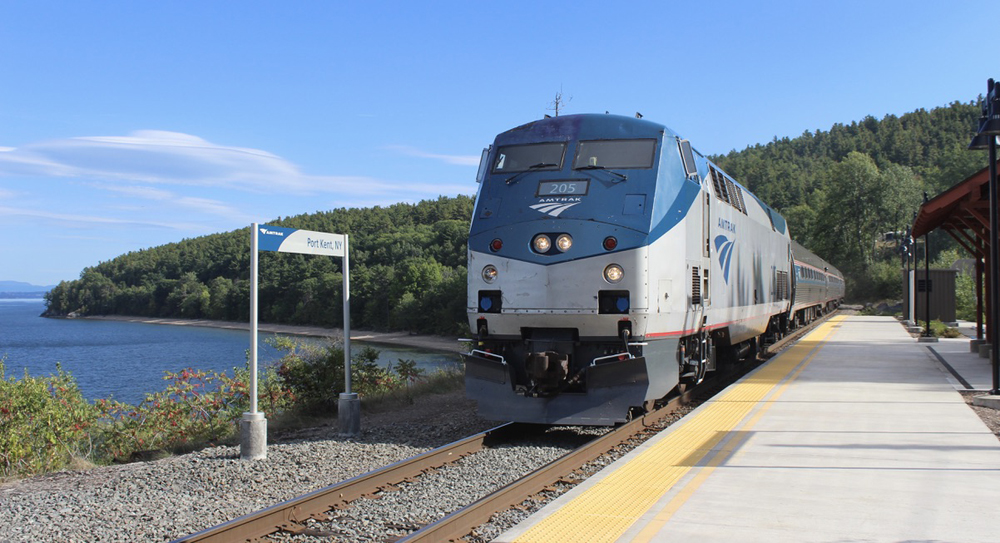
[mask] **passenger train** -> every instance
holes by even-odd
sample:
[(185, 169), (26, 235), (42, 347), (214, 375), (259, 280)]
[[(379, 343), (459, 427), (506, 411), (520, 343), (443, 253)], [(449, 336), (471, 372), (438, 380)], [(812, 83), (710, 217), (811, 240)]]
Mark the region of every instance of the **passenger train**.
[(674, 391), (700, 383), (710, 370), (754, 355), (761, 343), (839, 306), (845, 292), (841, 272), (791, 239), (785, 219), (665, 126), (638, 118), (604, 114), (547, 117), (501, 133), (483, 154), (477, 178), (479, 185), (468, 243), (468, 312), (474, 347), (464, 355), (467, 396), (477, 401), (479, 414), (487, 419), (556, 424), (607, 425), (623, 422)]

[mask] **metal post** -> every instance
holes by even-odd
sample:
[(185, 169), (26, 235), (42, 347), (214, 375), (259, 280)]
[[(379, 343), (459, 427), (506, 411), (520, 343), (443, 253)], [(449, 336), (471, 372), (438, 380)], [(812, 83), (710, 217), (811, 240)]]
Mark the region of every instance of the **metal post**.
[(253, 223), (251, 229), (250, 288), (250, 332), (251, 336), (250, 347), (250, 413), (256, 413), (258, 409), (257, 378), (258, 362), (258, 267), (259, 244), (258, 223)]
[(984, 336), (983, 309), (983, 260), (981, 256), (977, 254), (976, 259), (976, 317), (977, 339), (981, 344), (985, 340)]
[[(1000, 292), (1000, 251), (998, 245), (998, 197), (996, 158), (996, 135), (990, 135), (988, 139), (990, 220), (990, 231), (989, 235), (990, 247), (990, 300), (991, 298), (989, 324), (991, 331), (991, 346), (992, 384), (991, 395), (1000, 394), (1000, 350), (997, 345), (1000, 320), (997, 315), (1000, 308), (999, 296)], [(990, 106), (990, 115), (1000, 114), (1000, 111), (992, 111), (992, 100)]]
[(266, 420), (263, 413), (258, 412), (257, 376), (258, 356), (257, 352), (258, 336), (258, 255), (259, 251), (258, 236), (258, 223), (253, 223), (251, 227), (250, 288), (250, 394), (250, 410), (244, 413), (240, 424), (241, 430), (241, 448), (240, 457), (244, 460), (262, 459), (266, 457)]
[(930, 297), (931, 283), (929, 273), (929, 231), (925, 236), (925, 308), (925, 315), (926, 325), (925, 336), (930, 337), (933, 335), (931, 330), (930, 317)]
[(338, 417), (341, 434), (349, 436), (354, 436), (360, 433), (360, 400), (357, 393), (352, 393), (351, 372), (350, 313), (349, 250), (348, 235), (344, 233), (343, 276), (343, 316), (345, 375), (345, 392), (339, 395), (338, 410)]
[[(909, 302), (908, 307), (908, 318), (909, 326), (918, 326), (916, 311), (916, 260), (917, 244), (912, 235), (912, 230), (908, 228), (908, 242), (910, 246), (907, 257), (907, 264), (908, 298)], [(917, 212), (913, 212), (913, 222), (915, 222), (917, 216)]]
[(345, 372), (345, 392), (349, 394), (352, 392), (351, 372), (350, 341), (350, 296), (349, 263), (348, 235), (344, 233), (343, 280), (343, 317)]
[(913, 279), (910, 275), (910, 244), (914, 239), (908, 236), (903, 244), (904, 251), (903, 256), (906, 260), (906, 275), (903, 276), (906, 284), (906, 314), (907, 326), (913, 326)]

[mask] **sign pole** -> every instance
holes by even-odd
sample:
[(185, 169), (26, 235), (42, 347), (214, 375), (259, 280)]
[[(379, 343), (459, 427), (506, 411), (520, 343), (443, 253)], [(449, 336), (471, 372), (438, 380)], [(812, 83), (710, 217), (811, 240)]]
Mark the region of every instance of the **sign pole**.
[(256, 413), (258, 409), (257, 380), (258, 360), (258, 309), (259, 237), (256, 223), (253, 223), (251, 232), (250, 293), (250, 331), (251, 337), (249, 361), (250, 365), (250, 413)]
[(254, 222), (251, 226), (250, 285), (250, 330), (251, 334), (250, 343), (250, 411), (244, 413), (241, 422), (241, 449), (240, 456), (242, 460), (252, 460), (266, 458), (266, 419), (263, 413), (258, 412), (257, 376), (258, 356), (257, 352), (258, 336), (258, 257), (259, 250), (258, 233), (258, 224)]
[(351, 359), (350, 354), (350, 309), (349, 266), (348, 235), (344, 234), (344, 241), (343, 272), (343, 314), (344, 346), (345, 372), (345, 391), (348, 395), (352, 393)]
[(341, 433), (350, 436), (354, 436), (360, 434), (360, 400), (357, 393), (352, 393), (351, 370), (350, 317), (349, 259), (348, 240), (348, 234), (343, 234), (343, 327), (344, 339), (343, 343), (345, 367), (345, 392), (339, 395), (338, 410), (338, 417)]

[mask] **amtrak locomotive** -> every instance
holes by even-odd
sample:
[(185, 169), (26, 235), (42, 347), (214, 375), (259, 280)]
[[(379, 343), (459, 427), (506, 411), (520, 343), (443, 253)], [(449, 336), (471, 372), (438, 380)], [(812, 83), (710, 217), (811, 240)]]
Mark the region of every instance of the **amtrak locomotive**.
[(468, 243), (468, 316), (475, 337), (472, 351), (465, 354), (467, 395), (477, 401), (480, 415), (487, 419), (558, 424), (608, 425), (621, 422), (675, 390), (701, 382), (708, 370), (753, 355), (761, 342), (836, 307), (843, 297), (844, 283), (840, 272), (790, 239), (785, 219), (691, 147), (690, 143), (664, 126), (638, 118), (591, 114), (547, 118), (501, 133), (484, 153), (477, 178), (480, 183)]

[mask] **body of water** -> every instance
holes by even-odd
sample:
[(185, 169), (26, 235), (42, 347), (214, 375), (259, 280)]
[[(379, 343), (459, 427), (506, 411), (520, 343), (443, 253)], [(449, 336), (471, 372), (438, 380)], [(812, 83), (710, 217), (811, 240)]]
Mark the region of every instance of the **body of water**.
[[(187, 368), (232, 373), (233, 367), (245, 367), (250, 334), (246, 331), (122, 322), (75, 319), (51, 319), (38, 317), (45, 310), (42, 300), (0, 300), (0, 357), (5, 357), (6, 377), (22, 378), (26, 369), (30, 375), (38, 377), (56, 373), (57, 363), (76, 379), (84, 396), (90, 400), (111, 397), (122, 402), (139, 403), (147, 393), (162, 390), (166, 385), (163, 376), (165, 371), (177, 372)], [(380, 364), (396, 364), (399, 359), (414, 359), (427, 374), (440, 368), (460, 366), (460, 356), (454, 354), (372, 345), (380, 351)], [(261, 367), (281, 355), (262, 341), (271, 335), (261, 333), (258, 359)], [(352, 352), (357, 353), (366, 343), (352, 340)]]

